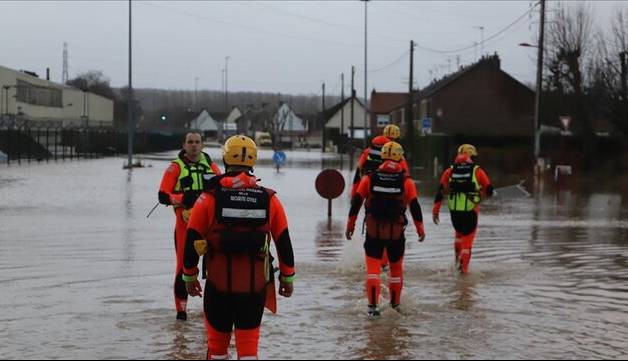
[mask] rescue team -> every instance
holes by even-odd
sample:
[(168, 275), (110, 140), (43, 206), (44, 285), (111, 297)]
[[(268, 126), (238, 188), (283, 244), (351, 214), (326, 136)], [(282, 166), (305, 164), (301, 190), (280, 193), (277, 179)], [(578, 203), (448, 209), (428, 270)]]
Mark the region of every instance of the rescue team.
[[(285, 211), (275, 191), (260, 185), (253, 172), (257, 158), (256, 142), (246, 136), (236, 135), (226, 141), (223, 148), (224, 175), (206, 152), (202, 152), (203, 144), (200, 133), (188, 133), (178, 156), (165, 171), (158, 194), (160, 204), (173, 206), (175, 217), (174, 241), (176, 261), (174, 287), (174, 298), (178, 321), (187, 319), (186, 306), (188, 296), (203, 296), (203, 314), (207, 335), (207, 359), (228, 359), (231, 337), (234, 333), (238, 359), (257, 359), (261, 323), (265, 307), (275, 314), (277, 308), (274, 260), (270, 248), (271, 242), (275, 246), (279, 267), (279, 295), (289, 298), (292, 294), (295, 271), (294, 255)], [(403, 148), (399, 143), (400, 129), (395, 125), (388, 125), (381, 136), (375, 137), (360, 157), (351, 192), (351, 204), (345, 236), (349, 241), (354, 232), (358, 214), (364, 204), (366, 232), (364, 245), (367, 276), (365, 289), (368, 303), (368, 316), (380, 316), (380, 291), (382, 266), (388, 266), (388, 284), (391, 308), (399, 312), (403, 285), (403, 263), (405, 248), (406, 210), (409, 209), (419, 242), (426, 240), (422, 212), (418, 199), (418, 191), (410, 175)], [(459, 149), (453, 164), (443, 173), (433, 207), (433, 222), (439, 225), (441, 202), (446, 196), (455, 232), (454, 250), (456, 267), (463, 274), (468, 273), (472, 246), (476, 235), (481, 201), (494, 193), (487, 174), (476, 164), (477, 152), (473, 145), (463, 144)], [(198, 279), (199, 275), (206, 280), (203, 288)], [(202, 268), (197, 268), (202, 255)]]

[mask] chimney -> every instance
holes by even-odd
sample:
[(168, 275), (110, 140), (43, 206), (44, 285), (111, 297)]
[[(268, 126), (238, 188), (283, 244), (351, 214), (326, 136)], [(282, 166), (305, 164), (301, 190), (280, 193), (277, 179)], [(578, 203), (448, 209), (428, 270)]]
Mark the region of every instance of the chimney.
[(50, 81), (50, 68), (46, 68), (46, 80), (49, 81)]

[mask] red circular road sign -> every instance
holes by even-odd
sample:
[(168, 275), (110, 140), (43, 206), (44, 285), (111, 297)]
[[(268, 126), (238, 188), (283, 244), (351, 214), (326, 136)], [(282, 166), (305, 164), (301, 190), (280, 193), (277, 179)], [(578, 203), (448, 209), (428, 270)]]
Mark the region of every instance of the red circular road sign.
[(343, 192), (345, 188), (345, 182), (344, 178), (340, 172), (334, 169), (325, 169), (317, 176), (315, 184), (316, 189), (319, 195), (324, 198), (329, 200), (334, 199), (340, 196)]

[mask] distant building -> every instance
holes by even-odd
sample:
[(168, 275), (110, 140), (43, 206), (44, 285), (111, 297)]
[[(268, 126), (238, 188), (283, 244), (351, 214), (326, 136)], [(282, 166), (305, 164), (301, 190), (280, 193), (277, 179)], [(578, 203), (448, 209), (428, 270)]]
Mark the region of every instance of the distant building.
[(222, 133), (223, 137), (226, 137), (238, 134), (238, 122), (240, 118), (241, 118), (243, 114), (240, 109), (235, 105), (230, 111), (222, 122)]
[(104, 97), (69, 86), (56, 83), (40, 78), (34, 73), (19, 71), (0, 66), (0, 115), (12, 117), (16, 116), (22, 119), (39, 122), (61, 122), (65, 125), (112, 126), (114, 118), (114, 102)]
[(373, 135), (379, 135), (388, 124), (395, 124), (401, 126), (402, 130), (405, 130), (406, 119), (406, 105), (410, 102), (409, 93), (391, 92), (378, 92), (374, 89), (371, 94), (370, 105), (370, 124)]
[(499, 55), (484, 57), (479, 61), (437, 81), (435, 81), (420, 91), (419, 119), (428, 119), (433, 134), (441, 134), (471, 137), (531, 137), (533, 133), (534, 92), (529, 88), (502, 70)]
[(353, 102), (353, 110), (354, 116), (353, 127), (354, 139), (363, 139), (364, 135), (364, 119), (366, 112), (364, 105), (356, 98), (348, 98), (343, 101), (345, 102), (340, 102), (328, 109), (324, 112), (325, 124), (325, 129), (328, 133), (331, 139), (332, 139), (338, 136), (346, 135), (347, 138), (351, 138), (351, 105)]
[(190, 122), (189, 129), (191, 130), (198, 131), (202, 133), (207, 137), (212, 137), (217, 135), (218, 130), (218, 126), (216, 122), (207, 110), (203, 110), (195, 119)]
[(275, 129), (285, 134), (301, 135), (307, 132), (305, 121), (298, 116), (296, 114), (287, 103), (281, 103), (281, 104), (273, 116), (272, 123)]

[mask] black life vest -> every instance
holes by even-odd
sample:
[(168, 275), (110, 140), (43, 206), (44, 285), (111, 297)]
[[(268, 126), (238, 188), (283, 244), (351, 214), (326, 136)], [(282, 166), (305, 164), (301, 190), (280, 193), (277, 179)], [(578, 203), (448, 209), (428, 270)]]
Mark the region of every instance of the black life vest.
[(367, 159), (361, 168), (361, 176), (369, 174), (376, 171), (380, 167), (383, 162), (381, 155), (382, 146), (371, 145), (368, 151), (368, 155)]
[(275, 192), (261, 187), (232, 189), (223, 187), (217, 187), (209, 191), (215, 196), (215, 223), (208, 238), (210, 251), (206, 260), (207, 278), (219, 292), (234, 293), (259, 293), (266, 287), (270, 280), (271, 275), (269, 246), (271, 237), (269, 220), (270, 214), (270, 201)]
[(371, 174), (371, 184), (370, 195), (367, 201), (366, 212), (377, 219), (386, 221), (395, 220), (404, 215), (406, 206), (403, 197), (406, 175), (403, 173), (388, 173), (377, 171)]

